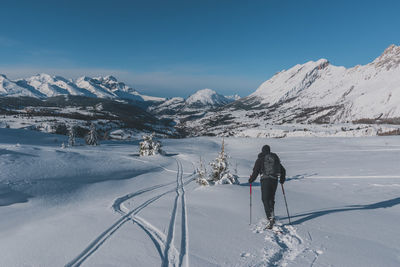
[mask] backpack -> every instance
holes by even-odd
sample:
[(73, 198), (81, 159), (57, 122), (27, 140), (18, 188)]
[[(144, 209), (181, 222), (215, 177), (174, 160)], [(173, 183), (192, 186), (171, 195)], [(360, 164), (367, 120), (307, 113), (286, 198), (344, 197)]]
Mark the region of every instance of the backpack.
[(281, 164), (279, 159), (277, 155), (273, 153), (270, 153), (265, 155), (262, 168), (262, 178), (272, 178), (270, 177), (278, 178), (278, 177), (281, 173)]

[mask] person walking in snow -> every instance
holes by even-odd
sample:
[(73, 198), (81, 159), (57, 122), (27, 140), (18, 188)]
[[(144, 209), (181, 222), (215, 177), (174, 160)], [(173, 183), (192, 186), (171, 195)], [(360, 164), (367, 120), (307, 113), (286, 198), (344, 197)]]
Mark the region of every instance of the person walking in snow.
[(278, 183), (278, 179), (281, 184), (285, 183), (286, 174), (286, 170), (282, 165), (279, 158), (275, 153), (271, 153), (270, 148), (267, 144), (262, 147), (262, 152), (259, 154), (254, 166), (253, 171), (249, 179), (249, 184), (255, 181), (259, 174), (261, 175), (260, 181), (261, 181), (262, 202), (263, 202), (265, 212), (268, 220), (267, 229), (272, 229), (275, 222), (274, 212), (275, 198), (275, 194)]

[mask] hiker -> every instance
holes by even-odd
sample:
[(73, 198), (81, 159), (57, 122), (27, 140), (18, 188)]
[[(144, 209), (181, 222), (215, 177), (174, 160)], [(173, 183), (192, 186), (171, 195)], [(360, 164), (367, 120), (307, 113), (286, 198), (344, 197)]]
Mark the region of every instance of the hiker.
[(267, 229), (272, 229), (275, 222), (274, 214), (275, 194), (277, 187), (278, 183), (278, 179), (282, 185), (285, 181), (286, 170), (282, 165), (279, 158), (275, 153), (271, 153), (270, 148), (267, 144), (262, 147), (262, 152), (259, 154), (254, 166), (253, 171), (249, 179), (249, 183), (254, 182), (259, 174), (262, 175), (260, 179), (261, 183), (262, 200), (264, 205), (265, 212), (268, 220)]

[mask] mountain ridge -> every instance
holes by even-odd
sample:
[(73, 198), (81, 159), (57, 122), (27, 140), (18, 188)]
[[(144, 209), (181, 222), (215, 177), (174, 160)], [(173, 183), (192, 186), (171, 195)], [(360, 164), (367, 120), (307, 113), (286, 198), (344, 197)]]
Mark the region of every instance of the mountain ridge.
[(135, 89), (134, 89), (122, 82), (120, 82), (114, 77), (110, 75), (91, 78), (92, 77), (82, 76), (74, 80), (69, 80), (61, 76), (53, 76), (43, 73), (23, 79), (9, 80), (5, 74), (0, 74), (0, 96), (7, 97), (18, 97), (25, 96), (39, 98), (44, 98), (62, 95), (68, 95), (115, 99), (122, 99), (143, 102), (161, 102), (166, 100), (166, 98), (149, 96), (140, 93)]
[[(298, 129), (300, 125), (338, 125), (346, 123), (400, 124), (400, 46), (391, 45), (370, 63), (349, 68), (333, 65), (326, 59), (297, 64), (289, 69), (280, 71), (264, 82), (251, 94), (240, 99), (236, 96), (226, 97), (208, 88), (199, 90), (187, 98), (177, 97), (167, 99), (142, 95), (138, 91), (119, 81), (112, 75), (94, 78), (83, 76), (75, 80), (68, 80), (59, 76), (53, 76), (42, 74), (14, 81), (10, 80), (4, 75), (0, 75), (0, 96), (25, 96), (43, 98), (61, 95), (72, 95), (119, 100), (124, 99), (144, 103), (141, 107), (160, 119), (172, 120), (176, 128), (192, 135), (222, 135), (226, 134), (244, 136), (251, 130), (251, 136), (267, 136), (270, 131), (285, 125), (294, 125), (292, 129)], [(307, 127), (303, 131), (310, 131)]]
[(373, 123), (390, 122), (396, 122), (400, 116), (400, 46), (390, 45), (383, 53), (370, 63), (347, 68), (330, 64), (328, 60), (324, 59), (298, 64), (286, 70), (280, 71), (264, 82), (251, 94), (247, 96), (216, 110), (209, 111), (201, 118), (192, 121), (188, 121), (182, 126), (199, 135), (210, 133), (220, 135), (228, 132), (234, 135), (239, 135), (250, 128), (262, 130), (271, 129), (271, 125), (298, 124), (336, 124), (366, 121)]

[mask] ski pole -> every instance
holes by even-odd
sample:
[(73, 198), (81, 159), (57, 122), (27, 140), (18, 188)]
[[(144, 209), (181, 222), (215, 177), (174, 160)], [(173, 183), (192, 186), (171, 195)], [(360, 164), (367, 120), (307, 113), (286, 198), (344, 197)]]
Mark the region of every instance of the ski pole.
[(281, 186), (285, 202), (287, 212), (289, 221), (289, 224), (291, 224), (291, 223), (288, 207), (286, 197), (283, 185), (282, 183)]
[(250, 183), (250, 224), (248, 225), (251, 225), (252, 221), (252, 183)]

